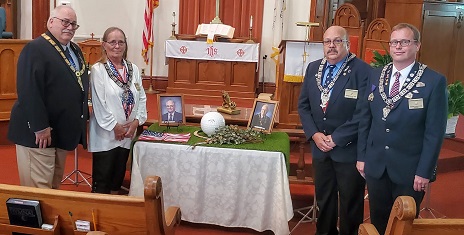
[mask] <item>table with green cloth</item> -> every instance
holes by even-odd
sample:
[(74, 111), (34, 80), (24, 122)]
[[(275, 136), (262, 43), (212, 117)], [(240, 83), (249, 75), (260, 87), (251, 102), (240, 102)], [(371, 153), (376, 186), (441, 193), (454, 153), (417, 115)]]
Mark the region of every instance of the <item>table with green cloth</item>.
[(177, 206), (181, 208), (183, 220), (195, 223), (213, 224), (228, 227), (245, 227), (260, 231), (270, 230), (277, 234), (289, 234), (288, 222), (293, 216), (293, 211), (287, 172), (287, 163), (284, 151), (289, 157), (289, 141), (287, 133), (272, 133), (264, 136), (264, 143), (233, 145), (197, 145), (194, 149), (192, 145), (205, 140), (192, 135), (199, 127), (184, 126), (168, 128), (154, 124), (148, 128), (153, 131), (167, 131), (171, 133), (191, 133), (191, 138), (187, 144), (177, 144), (155, 141), (157, 142), (137, 141), (133, 147), (133, 160), (130, 191), (129, 195), (143, 197), (143, 179), (150, 175), (160, 176), (163, 183), (164, 207)]

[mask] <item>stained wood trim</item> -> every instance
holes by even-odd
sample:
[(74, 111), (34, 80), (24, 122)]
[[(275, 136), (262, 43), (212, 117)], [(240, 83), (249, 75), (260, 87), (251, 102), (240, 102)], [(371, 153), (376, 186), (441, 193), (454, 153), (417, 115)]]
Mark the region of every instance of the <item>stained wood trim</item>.
[(35, 38), (39, 36), (44, 32), (47, 30), (46, 24), (49, 16), (50, 14), (50, 1), (48, 0), (36, 0), (32, 1), (32, 38)]

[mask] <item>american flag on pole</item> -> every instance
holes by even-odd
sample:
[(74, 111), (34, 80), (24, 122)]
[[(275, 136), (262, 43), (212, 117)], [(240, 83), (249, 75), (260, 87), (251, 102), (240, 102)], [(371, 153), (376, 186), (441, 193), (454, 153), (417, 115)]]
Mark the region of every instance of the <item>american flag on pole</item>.
[(143, 42), (142, 55), (146, 64), (148, 64), (149, 59), (148, 52), (150, 46), (153, 46), (153, 42), (152, 38), (153, 38), (152, 32), (153, 22), (153, 12), (155, 8), (159, 6), (159, 1), (155, 0), (146, 0), (146, 3), (144, 15), (144, 19), (145, 25), (143, 33), (143, 39), (142, 37)]

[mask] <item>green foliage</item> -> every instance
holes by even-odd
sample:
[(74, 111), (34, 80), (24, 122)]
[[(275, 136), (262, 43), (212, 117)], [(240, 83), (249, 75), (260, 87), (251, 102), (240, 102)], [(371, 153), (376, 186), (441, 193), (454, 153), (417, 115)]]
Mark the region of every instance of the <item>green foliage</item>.
[(256, 143), (263, 142), (262, 133), (258, 131), (254, 130), (250, 128), (246, 129), (241, 129), (235, 125), (228, 125), (218, 129), (216, 133), (206, 140), (206, 144), (232, 144), (236, 145), (246, 143)]
[(461, 81), (455, 81), (457, 82), (448, 85), (448, 117), (450, 117), (455, 116), (460, 114), (464, 114), (464, 86)]
[(392, 59), (389, 53), (387, 53), (383, 55), (378, 52), (379, 51), (374, 50), (373, 53), (374, 55), (373, 60), (374, 60), (370, 65), (375, 68), (380, 67), (382, 67), (386, 65), (391, 62), (392, 62)]

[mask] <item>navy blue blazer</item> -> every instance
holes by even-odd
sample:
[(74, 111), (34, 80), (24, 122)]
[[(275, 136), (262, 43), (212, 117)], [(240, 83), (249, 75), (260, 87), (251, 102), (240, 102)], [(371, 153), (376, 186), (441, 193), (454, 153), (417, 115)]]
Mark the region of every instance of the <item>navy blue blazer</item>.
[[(301, 122), (306, 136), (308, 140), (312, 140), (312, 136), (317, 132), (321, 132), (331, 136), (337, 146), (329, 152), (325, 153), (319, 150), (313, 141), (311, 141), (312, 157), (318, 159), (329, 156), (336, 162), (356, 162), (357, 157), (356, 150), (356, 146), (358, 135), (358, 129), (360, 101), (364, 95), (368, 75), (372, 68), (362, 60), (355, 58), (347, 64), (346, 71), (342, 72), (333, 87), (329, 102), (325, 114), (321, 107), (321, 93), (317, 87), (316, 76), (321, 60), (315, 61), (308, 65), (298, 101), (298, 110)], [(346, 96), (347, 88), (358, 92), (357, 98)]]
[[(87, 143), (87, 122), (89, 114), (88, 103), (89, 79), (86, 64), (79, 60), (80, 68), (86, 68), (81, 76), (83, 87), (83, 91), (78, 82), (75, 74), (55, 48), (43, 37), (39, 37), (25, 45), (18, 58), (17, 71), (17, 84), (18, 98), (12, 108), (7, 139), (17, 144), (33, 148), (39, 147), (35, 144), (35, 133), (48, 127), (53, 128), (51, 132), (52, 142), (50, 147), (54, 147), (69, 150), (75, 149), (80, 142), (86, 149)], [(84, 58), (82, 52), (76, 44), (71, 41), (71, 47), (78, 58)], [(48, 31), (46, 34), (59, 46), (61, 45)]]
[[(385, 103), (379, 94), (379, 79), (382, 68), (372, 71), (366, 90), (366, 96), (363, 100), (363, 113), (360, 124), (358, 148), (359, 156), (358, 160), (365, 162), (365, 174), (379, 179), (386, 170), (391, 180), (398, 184), (413, 185), (415, 175), (430, 179), (436, 165), (446, 129), (447, 111), (446, 77), (428, 68), (427, 67), (418, 82), (410, 91), (410, 96), (404, 96), (398, 100), (386, 119), (382, 120)], [(422, 101), (423, 107), (410, 107), (411, 100)], [(415, 75), (419, 68), (419, 63), (415, 63), (410, 74)], [(389, 95), (389, 84), (385, 82), (381, 84)], [(371, 94), (371, 100), (367, 98)], [(390, 73), (385, 76), (389, 78)]]

